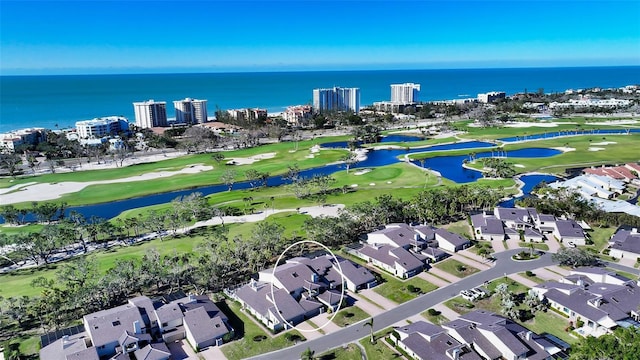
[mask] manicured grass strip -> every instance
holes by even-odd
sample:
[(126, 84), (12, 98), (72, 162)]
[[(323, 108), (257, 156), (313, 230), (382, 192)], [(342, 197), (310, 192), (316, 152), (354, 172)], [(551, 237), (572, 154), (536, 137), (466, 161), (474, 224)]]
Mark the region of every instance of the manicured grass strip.
[[(402, 303), (413, 299), (421, 294), (430, 292), (438, 288), (434, 285), (416, 276), (413, 277), (405, 281), (401, 281), (392, 277), (392, 275), (384, 274), (386, 282), (375, 287), (373, 291), (397, 303)], [(414, 291), (408, 290), (412, 285)]]
[(333, 322), (337, 325), (341, 327), (345, 327), (356, 323), (362, 320), (366, 319), (371, 316), (365, 312), (361, 309), (355, 306), (351, 306), (346, 308), (342, 309), (337, 313), (333, 319)]
[(374, 333), (375, 344), (371, 344), (369, 335), (359, 341), (361, 345), (365, 348), (366, 355), (368, 359), (395, 359), (403, 357), (398, 353), (390, 348), (385, 342), (385, 338), (394, 330), (390, 327), (381, 331)]
[(471, 228), (467, 220), (461, 220), (444, 226), (442, 227), (453, 233), (455, 233), (467, 238), (471, 238)]
[(540, 284), (546, 282), (546, 281), (536, 276), (535, 272), (534, 271), (533, 276), (529, 276), (525, 273), (527, 272), (525, 272), (518, 273), (518, 274), (536, 283)]
[(530, 248), (533, 244), (533, 248), (536, 249), (546, 251), (550, 250), (549, 249), (548, 245), (543, 243), (527, 242), (518, 242), (519, 246), (526, 249), (530, 249)]
[(451, 320), (446, 317), (440, 313), (441, 314), (434, 315), (430, 315), (428, 311), (426, 311), (421, 313), (421, 315), (427, 319), (430, 322), (436, 325), (439, 325), (447, 322)]
[(355, 344), (351, 343), (343, 347), (336, 348), (315, 356), (316, 359), (323, 360), (362, 360), (362, 353), (359, 346)]
[(443, 261), (437, 263), (433, 265), (435, 267), (439, 269), (447, 272), (453, 275), (462, 278), (471, 275), (480, 271), (480, 270), (476, 268), (460, 262), (452, 258), (450, 258)]
[[(222, 347), (222, 351), (228, 359), (232, 360), (245, 358), (262, 354), (294, 345), (295, 343), (287, 339), (284, 333), (279, 334), (274, 337), (272, 337), (263, 330), (245, 313), (241, 311), (240, 306), (237, 302), (231, 301), (227, 301), (227, 305), (234, 314), (233, 318), (237, 324), (231, 323), (233, 327), (239, 326), (242, 330), (243, 335), (242, 339), (234, 341)], [(286, 332), (301, 339), (306, 339), (296, 330), (290, 330)], [(253, 340), (266, 335), (266, 339), (258, 341)]]

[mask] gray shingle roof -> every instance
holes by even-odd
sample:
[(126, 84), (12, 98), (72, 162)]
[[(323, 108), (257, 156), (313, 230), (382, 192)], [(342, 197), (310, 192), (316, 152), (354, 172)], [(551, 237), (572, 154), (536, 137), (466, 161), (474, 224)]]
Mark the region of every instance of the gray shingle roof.
[(530, 217), (529, 210), (525, 209), (517, 208), (503, 208), (500, 207), (496, 208), (497, 214), (499, 219), (503, 220), (516, 221), (523, 221), (525, 217)]
[(559, 235), (563, 237), (567, 236), (568, 237), (584, 237), (584, 232), (582, 228), (575, 221), (571, 220), (557, 220), (556, 225)]
[(204, 295), (193, 295), (190, 297), (186, 297), (182, 299), (175, 301), (180, 304), (184, 311), (189, 311), (198, 308), (202, 307), (210, 318), (221, 317), (225, 322), (228, 318), (208, 296)]
[[(375, 248), (369, 245), (364, 245), (359, 251), (363, 254), (387, 265), (393, 267), (395, 267), (397, 261), (400, 265), (402, 260), (398, 259), (397, 255), (400, 254), (407, 265), (411, 263), (415, 265), (415, 267), (408, 268), (402, 267), (408, 270), (413, 270), (423, 266), (422, 262), (416, 258), (409, 252), (403, 248), (394, 248), (387, 245)], [(396, 257), (391, 255), (393, 250), (395, 250)], [(411, 256), (414, 260), (416, 261), (411, 260)], [(415, 261), (419, 262), (419, 264), (415, 262)]]
[(407, 250), (403, 248), (390, 249), (389, 253), (395, 257), (395, 263), (399, 265), (399, 266), (407, 271), (410, 271), (415, 269), (420, 268), (424, 265), (423, 261), (419, 260), (417, 257)]
[(436, 230), (436, 234), (452, 244), (456, 247), (466, 244), (470, 243), (470, 240), (458, 234), (453, 233), (441, 228), (440, 228)]
[(402, 247), (407, 246), (413, 243), (416, 232), (406, 224), (389, 224), (386, 228), (376, 231), (375, 231), (370, 234), (382, 234), (389, 238), (396, 246)]
[(279, 280), (283, 287), (285, 289), (289, 292), (293, 292), (298, 289), (317, 288), (322, 285), (316, 281), (314, 284), (314, 279), (317, 279), (318, 275), (305, 264), (295, 264), (287, 263), (277, 267), (275, 273), (275, 278)]
[(163, 360), (168, 359), (171, 355), (170, 351), (164, 343), (153, 343), (155, 344), (150, 344), (141, 349), (134, 352), (137, 360)]
[[(341, 260), (339, 263), (342, 270), (343, 275), (351, 282), (358, 286), (359, 286), (375, 281), (375, 277), (373, 275), (367, 268), (359, 266), (348, 260)], [(339, 275), (337, 271), (338, 267), (334, 266), (329, 272)]]
[[(279, 318), (287, 321), (291, 323), (293, 320), (302, 316), (306, 313), (305, 309), (284, 289), (274, 289), (274, 301), (277, 306), (277, 311), (275, 306), (270, 307), (269, 310), (270, 311)], [(266, 295), (267, 299), (271, 299), (271, 293), (267, 291)]]
[(503, 235), (505, 234), (504, 225), (502, 221), (494, 218), (495, 219), (486, 219), (486, 224), (485, 226), (481, 226), (481, 230), (482, 234), (495, 235)]
[(97, 347), (106, 344), (117, 341), (125, 330), (134, 330), (133, 323), (138, 320), (140, 325), (145, 324), (137, 307), (131, 304), (126, 304), (110, 309), (102, 310), (91, 314), (85, 315), (84, 319), (87, 325), (86, 331), (91, 334), (93, 345)]
[(634, 253), (640, 254), (640, 233), (634, 233), (630, 230), (619, 229), (614, 235), (609, 242), (612, 242), (611, 248)]
[(161, 307), (155, 310), (156, 316), (158, 320), (161, 324), (170, 322), (177, 319), (181, 319), (183, 317), (182, 310), (179, 304), (175, 303), (170, 303), (161, 306)]
[(199, 307), (186, 312), (184, 313), (184, 323), (185, 327), (188, 327), (194, 338), (197, 343), (201, 343), (213, 339), (221, 337), (230, 331), (229, 330), (221, 317), (217, 316), (213, 318), (209, 317), (204, 307)]

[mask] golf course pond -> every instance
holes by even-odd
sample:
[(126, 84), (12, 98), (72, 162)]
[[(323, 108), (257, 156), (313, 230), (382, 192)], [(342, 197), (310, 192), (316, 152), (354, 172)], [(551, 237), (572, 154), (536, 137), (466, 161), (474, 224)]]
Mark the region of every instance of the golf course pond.
[[(195, 192), (201, 192), (204, 196), (227, 191), (228, 187), (224, 184), (213, 185), (157, 194), (100, 204), (69, 207), (66, 212), (75, 211), (80, 213), (87, 217), (96, 216), (107, 219), (112, 218), (129, 209), (137, 208), (167, 203), (178, 197), (185, 196)], [(453, 143), (437, 145), (423, 148), (405, 149), (391, 149), (369, 150), (366, 159), (359, 162), (351, 167), (351, 169), (377, 167), (397, 163), (404, 160), (405, 156), (413, 154), (447, 150), (478, 149), (496, 147), (494, 143), (475, 141)], [(430, 158), (424, 160), (424, 167), (439, 172), (443, 177), (459, 183), (469, 183), (481, 178), (482, 174), (478, 171), (467, 169), (462, 166), (463, 160), (469, 157), (465, 155), (443, 155)], [(508, 152), (507, 158), (536, 158), (549, 157), (560, 154), (559, 150), (544, 148), (527, 148)], [(299, 175), (304, 178), (309, 178), (315, 175), (328, 175), (345, 170), (345, 166), (341, 164), (331, 164), (316, 168), (301, 170)], [(550, 175), (537, 176), (537, 175), (520, 177), (525, 184), (523, 191), (527, 195), (533, 187), (542, 181), (553, 181), (554, 177)], [(407, 142), (423, 140), (423, 138), (415, 136), (395, 135), (384, 137), (381, 142)], [(288, 184), (292, 181), (279, 176), (271, 176), (267, 182), (267, 186), (278, 186)], [(250, 189), (251, 185), (248, 181), (238, 182), (233, 185), (233, 190)], [(320, 146), (334, 148), (348, 146), (347, 142), (324, 143)], [(476, 158), (490, 157), (497, 154), (489, 151), (475, 153)], [(418, 166), (423, 166), (419, 161), (411, 161)]]

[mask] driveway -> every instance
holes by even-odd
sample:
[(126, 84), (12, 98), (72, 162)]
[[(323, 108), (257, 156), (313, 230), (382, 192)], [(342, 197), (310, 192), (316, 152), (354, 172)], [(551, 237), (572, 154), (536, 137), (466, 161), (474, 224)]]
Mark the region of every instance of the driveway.
[(464, 264), (478, 269), (483, 270), (487, 269), (491, 267), (488, 263), (480, 262), (465, 256), (459, 253), (456, 253), (452, 255), (454, 259)]
[(436, 286), (441, 287), (449, 285), (449, 282), (446, 281), (440, 278), (428, 273), (423, 271), (424, 272), (420, 272), (417, 276), (430, 283), (436, 285)]
[(444, 279), (449, 282), (454, 283), (460, 280), (461, 278), (451, 274), (445, 271), (435, 267), (430, 267), (432, 268), (429, 268), (428, 272), (434, 275)]
[[(515, 262), (509, 258), (520, 250), (509, 250), (502, 253), (496, 254), (496, 265), (490, 269), (468, 276), (449, 286), (443, 287), (404, 303), (400, 304), (389, 310), (374, 316), (374, 331), (378, 331), (422, 312), (458, 294), (460, 290), (478, 286), (487, 281), (502, 277), (506, 273), (516, 273), (552, 265), (551, 254), (547, 253), (537, 260), (522, 262)], [(254, 357), (256, 359), (272, 360), (291, 359), (298, 358), (305, 349), (309, 348), (318, 353), (358, 340), (369, 335), (369, 330), (360, 325), (347, 327), (314, 340), (309, 340), (291, 347)]]
[(518, 274), (511, 274), (507, 276), (509, 277), (509, 278), (526, 286), (527, 287), (531, 288), (539, 284)]
[(198, 359), (197, 355), (188, 343), (184, 339), (170, 343), (167, 343), (167, 346), (170, 351), (172, 355), (172, 359), (177, 360), (190, 359), (188, 360), (194, 359)]
[(553, 253), (557, 253), (561, 247), (560, 243), (558, 242), (552, 234), (546, 234), (547, 240), (545, 243), (548, 245), (549, 249), (548, 251)]

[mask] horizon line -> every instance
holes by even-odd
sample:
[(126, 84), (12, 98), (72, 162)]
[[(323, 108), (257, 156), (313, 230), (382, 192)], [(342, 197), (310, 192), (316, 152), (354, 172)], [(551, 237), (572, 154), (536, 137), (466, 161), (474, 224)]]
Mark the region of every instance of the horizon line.
[[(52, 68), (36, 70), (32, 69), (8, 69), (0, 70), (0, 77), (25, 76), (74, 76), (127, 75), (159, 75), (182, 74), (229, 74), (252, 73), (285, 73), (308, 72), (354, 72), (377, 71), (419, 71), (442, 70), (481, 70), (504, 69), (543, 69), (556, 68), (560, 69), (583, 68), (609, 68), (640, 67), (640, 63), (629, 64), (595, 65), (537, 65), (489, 66), (476, 66), (412, 67), (392, 66), (388, 68), (374, 67), (354, 67), (324, 68), (306, 69), (294, 68), (290, 69), (284, 68), (267, 68), (263, 69), (257, 68), (235, 69), (222, 70), (214, 68), (210, 69), (197, 67), (186, 68), (180, 67), (157, 67), (153, 68), (133, 67), (109, 68)], [(45, 74), (44, 71), (52, 71)], [(26, 70), (30, 71), (21, 73)]]

